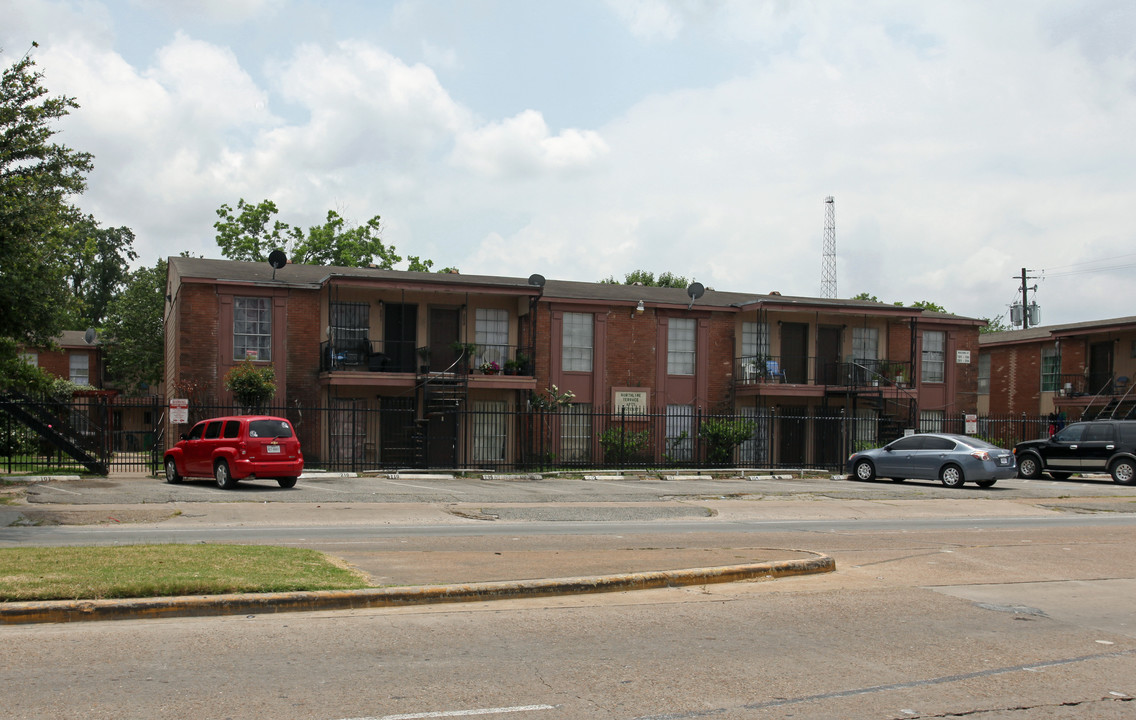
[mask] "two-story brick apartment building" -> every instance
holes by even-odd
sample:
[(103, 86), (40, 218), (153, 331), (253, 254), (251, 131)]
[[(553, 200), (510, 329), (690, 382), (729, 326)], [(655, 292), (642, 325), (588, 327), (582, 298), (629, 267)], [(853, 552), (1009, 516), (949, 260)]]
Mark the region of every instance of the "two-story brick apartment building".
[(1136, 376), (1136, 317), (1126, 317), (984, 334), (980, 337), (979, 361), (981, 372), (979, 407), (984, 414), (1010, 413), (1032, 415), (1064, 414), (1069, 421), (1101, 415), (1126, 416), (1136, 405), (1131, 379)]
[[(231, 405), (222, 385), (225, 373), (239, 362), (271, 363), (277, 372), (277, 406), (328, 408), (305, 432), (306, 456), (388, 466), (508, 465), (523, 462), (534, 447), (561, 462), (607, 462), (603, 437), (614, 425), (646, 439), (642, 450), (654, 459), (697, 462), (697, 418), (713, 414), (752, 418), (759, 429), (740, 452), (756, 464), (839, 463), (846, 418), (860, 418), (858, 438), (868, 443), (907, 427), (936, 428), (946, 413), (975, 410), (977, 374), (970, 363), (981, 321), (870, 302), (707, 291), (696, 297), (681, 289), (550, 280), (293, 265), (274, 270), (267, 264), (171, 257), (166, 317), (167, 388)], [(548, 398), (553, 388), (573, 396), (550, 420), (526, 418), (533, 396)]]

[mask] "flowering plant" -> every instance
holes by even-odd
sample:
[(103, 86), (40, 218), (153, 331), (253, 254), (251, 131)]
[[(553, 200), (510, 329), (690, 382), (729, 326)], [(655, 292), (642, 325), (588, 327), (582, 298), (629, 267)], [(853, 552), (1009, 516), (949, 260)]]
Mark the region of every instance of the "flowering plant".
[(541, 393), (532, 392), (530, 396), (530, 404), (534, 409), (549, 410), (554, 410), (569, 405), (575, 396), (573, 391), (559, 391), (556, 385), (553, 385)]
[(500, 371), (500, 367), (498, 363), (494, 361), (485, 361), (479, 367), (483, 374), (495, 374)]

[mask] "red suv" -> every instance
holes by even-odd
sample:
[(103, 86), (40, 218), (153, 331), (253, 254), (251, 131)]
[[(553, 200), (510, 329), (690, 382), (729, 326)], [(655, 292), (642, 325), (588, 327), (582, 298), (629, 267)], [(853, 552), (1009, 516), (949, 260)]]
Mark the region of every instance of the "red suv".
[(219, 488), (234, 488), (239, 480), (247, 478), (275, 478), (282, 488), (292, 488), (303, 470), (303, 459), (300, 444), (289, 421), (283, 418), (267, 416), (234, 416), (210, 419), (199, 422), (172, 448), (166, 451), (164, 458), (166, 482), (179, 483), (184, 477), (214, 477)]

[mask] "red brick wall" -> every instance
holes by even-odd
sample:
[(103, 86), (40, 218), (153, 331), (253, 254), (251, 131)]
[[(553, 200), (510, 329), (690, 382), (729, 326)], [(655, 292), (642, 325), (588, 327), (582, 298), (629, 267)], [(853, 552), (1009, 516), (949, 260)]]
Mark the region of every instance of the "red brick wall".
[(990, 349), (991, 363), (990, 410), (992, 414), (1008, 413), (1020, 414), (1024, 412), (1031, 415), (1039, 412), (1040, 400), (1040, 346), (1036, 344), (1014, 345)]
[[(286, 344), (286, 361), (284, 365), (287, 381), (286, 403), (317, 404), (319, 397), (318, 387), (320, 331), (320, 297), (318, 291), (292, 289), (287, 299)], [(277, 373), (282, 370), (277, 362)]]
[[(174, 362), (175, 370), (171, 377), (174, 383), (193, 383), (200, 396), (220, 399), (222, 389), (218, 375), (218, 337), (219, 305), (217, 295), (212, 285), (189, 283), (181, 286), (177, 301), (177, 335), (174, 341)], [(176, 388), (168, 388), (172, 396), (177, 394)]]

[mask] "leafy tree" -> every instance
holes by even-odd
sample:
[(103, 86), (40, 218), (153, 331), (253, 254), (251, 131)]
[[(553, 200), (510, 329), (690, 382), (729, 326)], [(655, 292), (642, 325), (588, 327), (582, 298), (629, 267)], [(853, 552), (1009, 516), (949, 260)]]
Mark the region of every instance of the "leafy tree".
[(1004, 314), (991, 318), (984, 317), (979, 319), (985, 320), (987, 325), (979, 328), (979, 333), (991, 333), (1011, 330), (1014, 328), (1006, 322)]
[(639, 284), (646, 286), (651, 286), (677, 288), (686, 288), (691, 283), (684, 277), (668, 272), (663, 272), (656, 278), (653, 272), (642, 270), (637, 270), (626, 274), (623, 283), (618, 282), (612, 276), (600, 281), (601, 283), (630, 285)]
[(167, 274), (166, 261), (159, 259), (154, 267), (142, 267), (129, 275), (124, 290), (108, 304), (105, 332), (106, 362), (107, 380), (129, 394), (140, 393), (159, 384), (164, 375), (164, 296)]
[(47, 346), (64, 329), (67, 291), (65, 277), (63, 233), (80, 216), (68, 200), (85, 189), (85, 177), (92, 167), (92, 156), (53, 142), (54, 123), (79, 106), (72, 97), (50, 96), (41, 83), (44, 75), (35, 69), (35, 62), (26, 56), (4, 70), (0, 79), (0, 309), (0, 338), (13, 340), (0, 348), (10, 361), (18, 345)]
[(946, 309), (939, 305), (930, 301), (918, 301), (911, 303), (910, 307), (920, 308), (927, 311), (942, 313), (947, 313)]
[(75, 329), (102, 325), (110, 302), (123, 288), (130, 273), (129, 264), (138, 257), (133, 248), (135, 236), (128, 227), (100, 228), (93, 217), (87, 216), (68, 227), (63, 234), (65, 269), (65, 276), (71, 292), (71, 301), (67, 321), (70, 328)]
[(699, 437), (706, 446), (707, 460), (714, 464), (724, 464), (730, 462), (734, 449), (753, 436), (756, 429), (756, 423), (748, 420), (730, 420), (718, 418), (712, 418), (702, 422), (699, 431)]
[[(387, 246), (379, 235), (381, 229), (380, 216), (376, 215), (363, 224), (349, 227), (347, 221), (333, 210), (329, 210), (325, 223), (304, 230), (275, 219), (279, 211), (274, 201), (266, 200), (254, 205), (241, 198), (235, 211), (225, 203), (216, 211), (219, 219), (215, 224), (217, 242), (224, 256), (230, 259), (256, 262), (265, 261), (273, 250), (283, 249), (295, 263), (364, 267), (372, 264), (383, 269), (391, 269), (402, 260), (393, 246)], [(411, 270), (428, 271), (434, 262), (411, 256)]]

